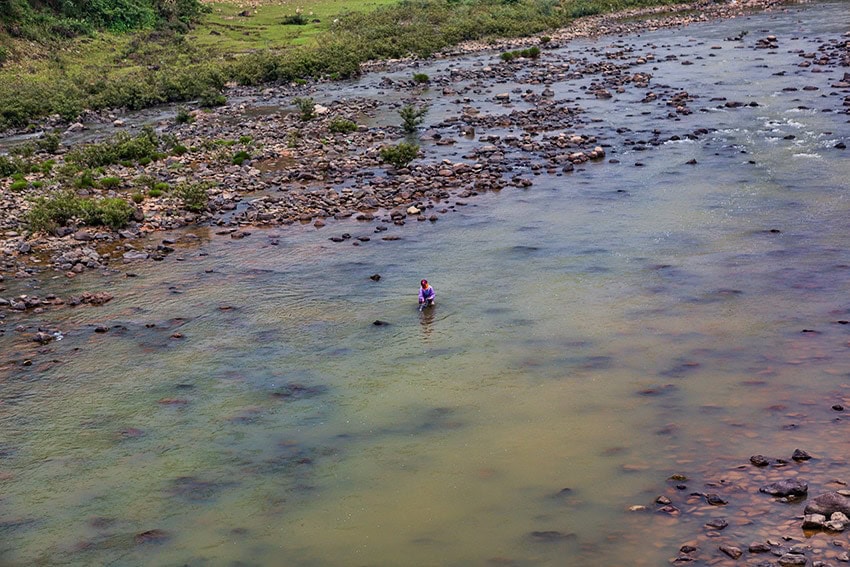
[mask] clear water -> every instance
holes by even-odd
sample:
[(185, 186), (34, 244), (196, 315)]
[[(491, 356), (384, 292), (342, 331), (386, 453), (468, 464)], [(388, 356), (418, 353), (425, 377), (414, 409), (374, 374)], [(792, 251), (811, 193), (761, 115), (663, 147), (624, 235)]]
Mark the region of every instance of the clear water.
[[(134, 267), (137, 278), (85, 276), (70, 282), (46, 279), (35, 293), (109, 289), (116, 298), (104, 306), (60, 310), (47, 317), (65, 336), (40, 354), (18, 337), (10, 314), (2, 342), (6, 376), (0, 384), (0, 560), (8, 565), (665, 565), (682, 543), (700, 538), (703, 511), (666, 480), (675, 472), (688, 475), (689, 491), (711, 492), (704, 483), (735, 472), (756, 452), (786, 458), (798, 447), (816, 455), (821, 465), (794, 465), (817, 490), (846, 475), (847, 426), (829, 406), (849, 402), (850, 336), (847, 278), (850, 273), (849, 159), (833, 145), (850, 136), (846, 114), (819, 112), (836, 72), (782, 77), (753, 72), (754, 52), (723, 43), (722, 57), (708, 57), (710, 45), (743, 29), (770, 30), (784, 41), (770, 65), (797, 63), (792, 41), (811, 46), (812, 34), (837, 36), (849, 27), (847, 3), (827, 3), (779, 13), (660, 32), (619, 41), (692, 46), (700, 65), (658, 64), (659, 81), (691, 84), (701, 95), (758, 100), (759, 108), (697, 113), (681, 120), (682, 131), (709, 125), (719, 129), (701, 140), (670, 143), (643, 153), (614, 147), (619, 164), (597, 164), (565, 177), (536, 176), (534, 186), (469, 199), (435, 223), (409, 221), (394, 241), (383, 241), (370, 224), (340, 220), (319, 231), (307, 226), (255, 231), (242, 241), (201, 231), (201, 245), (182, 248), (162, 264)], [(763, 498), (734, 493), (723, 515), (749, 517), (733, 527), (742, 544), (793, 531), (774, 515), (759, 513)], [(614, 100), (613, 111), (587, 128), (652, 130), (628, 100)], [(416, 307), (417, 281), (426, 276), (438, 291), (438, 306), (420, 315)], [(650, 507), (658, 494), (671, 494), (683, 515), (628, 512), (633, 504)], [(359, 246), (326, 240), (342, 231), (373, 238)], [(823, 87), (815, 94), (781, 92), (783, 85), (810, 83)], [(27, 293), (26, 282), (6, 282), (14, 292)], [(786, 506), (783, 520), (801, 511)]]

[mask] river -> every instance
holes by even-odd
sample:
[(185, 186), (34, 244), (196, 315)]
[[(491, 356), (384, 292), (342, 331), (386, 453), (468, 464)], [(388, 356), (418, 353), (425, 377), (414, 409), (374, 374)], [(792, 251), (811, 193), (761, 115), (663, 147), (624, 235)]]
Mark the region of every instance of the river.
[[(847, 281), (850, 274), (850, 158), (835, 145), (850, 138), (848, 116), (837, 111), (839, 67), (817, 74), (799, 66), (799, 53), (850, 30), (850, 3), (828, 2), (793, 6), (788, 10), (625, 37), (577, 41), (561, 49), (576, 54), (628, 45), (657, 54), (653, 81), (685, 84), (706, 109), (664, 123), (682, 134), (706, 127), (707, 134), (648, 146), (622, 140), (646, 138), (668, 110), (655, 107), (649, 119), (636, 99), (582, 97), (581, 82), (555, 82), (556, 97), (576, 96), (596, 119), (585, 124), (588, 134), (628, 130), (607, 152), (616, 162), (587, 164), (569, 175), (532, 175), (535, 185), (466, 198), (434, 223), (408, 221), (398, 240), (382, 241), (369, 223), (342, 219), (319, 231), (309, 225), (253, 230), (241, 241), (198, 228), (199, 244), (183, 247), (163, 262), (125, 268), (135, 273), (40, 279), (38, 293), (108, 289), (116, 298), (104, 306), (57, 310), (44, 317), (64, 334), (29, 366), (19, 366), (0, 383), (0, 562), (9, 565), (666, 565), (686, 542), (699, 547), (701, 565), (722, 558), (717, 542), (750, 543), (784, 535), (813, 546), (813, 557), (828, 558), (834, 535), (802, 533), (802, 504), (779, 504), (757, 490), (762, 480), (801, 476), (815, 493), (835, 489), (834, 479), (850, 482), (847, 419), (831, 406), (850, 403), (850, 304)], [(328, 88), (316, 98), (379, 92), (376, 76)], [(424, 277), (437, 289), (437, 306), (420, 314), (416, 305), (417, 282)], [(744, 32), (746, 46), (771, 33), (782, 47), (757, 53), (725, 38)], [(491, 54), (433, 63), (425, 73), (498, 59)], [(7, 360), (17, 357), (11, 313), (0, 341)], [(789, 461), (765, 472), (748, 464), (755, 453)], [(740, 108), (705, 103), (711, 96), (759, 104)], [(330, 243), (328, 230), (373, 238)], [(729, 504), (712, 507), (694, 493), (719, 493)], [(730, 520), (722, 533), (704, 529), (707, 518)], [(454, 160), (476, 142), (473, 138), (445, 151)], [(816, 458), (800, 463), (789, 460), (798, 447)], [(6, 281), (13, 292), (32, 293), (23, 282)], [(677, 511), (655, 511), (665, 494)]]

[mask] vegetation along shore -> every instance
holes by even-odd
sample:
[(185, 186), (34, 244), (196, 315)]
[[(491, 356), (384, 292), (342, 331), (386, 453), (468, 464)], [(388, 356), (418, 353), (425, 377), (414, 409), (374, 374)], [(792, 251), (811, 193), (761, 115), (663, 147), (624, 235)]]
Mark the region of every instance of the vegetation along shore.
[[(9, 147), (9, 154), (0, 156), (3, 272), (24, 277), (47, 267), (73, 274), (144, 258), (162, 259), (173, 248), (144, 238), (153, 232), (201, 223), (242, 234), (240, 227), (311, 222), (321, 228), (329, 217), (351, 217), (402, 224), (411, 214), (434, 222), (447, 207), (433, 204), (451, 194), (462, 198), (508, 186), (529, 187), (531, 178), (512, 174), (504, 162), (505, 143), (542, 154), (540, 167), (561, 174), (589, 160), (602, 161), (607, 142), (586, 134), (563, 134), (585, 121), (581, 106), (553, 100), (546, 83), (568, 66), (547, 57), (554, 49), (575, 37), (629, 32), (739, 14), (746, 10), (771, 7), (773, 3), (756, 2), (744, 5), (708, 4), (634, 10), (614, 15), (586, 17), (545, 37), (433, 46), (423, 51), (418, 44), (401, 41), (395, 51), (369, 54), (369, 58), (385, 55), (429, 54), (442, 47), (455, 54), (490, 48), (497, 58), (494, 64), (475, 71), (453, 71), (437, 78), (416, 73), (416, 59), (395, 63), (410, 66), (409, 80), (386, 85), (403, 98), (385, 105), (371, 98), (337, 100), (318, 106), (312, 98), (319, 84), (288, 80), (257, 88), (232, 86), (226, 91), (230, 99), (244, 101), (211, 109), (182, 107), (151, 127), (133, 130), (119, 111), (88, 112), (74, 119), (105, 124), (117, 133), (93, 143), (72, 143), (86, 126), (54, 116), (28, 141)], [(462, 78), (475, 78), (489, 85), (515, 79), (530, 72), (542, 92), (521, 94), (520, 99), (536, 107), (502, 117), (484, 115), (461, 104), (457, 116), (436, 123), (424, 122), (427, 108), (417, 102), (422, 93), (438, 91), (444, 97), (457, 97), (451, 85)], [(607, 89), (642, 88), (656, 105), (665, 102), (651, 87), (651, 55), (618, 64), (611, 60), (571, 68), (573, 75), (598, 74), (601, 82), (597, 97), (604, 97)], [(490, 142), (455, 162), (431, 158), (421, 142), (429, 142), (434, 149), (454, 143), (444, 130)], [(481, 133), (506, 121), (530, 133), (559, 130), (559, 135), (527, 143)], [(281, 110), (261, 117), (244, 112), (247, 105), (262, 104), (264, 98), (280, 105)], [(265, 52), (249, 58), (253, 61), (275, 61), (274, 69), (290, 55)], [(363, 124), (388, 113), (398, 116), (389, 127), (371, 127)], [(495, 102), (509, 109), (515, 94), (498, 93)], [(487, 32), (515, 35), (539, 28), (507, 28)], [(289, 74), (263, 73), (261, 81), (291, 79)], [(240, 208), (237, 203), (259, 191), (267, 193)], [(394, 7), (379, 10), (383, 18), (399, 17)], [(314, 53), (332, 53), (335, 46), (324, 43)], [(444, 43), (468, 38), (470, 34), (448, 35)], [(387, 66), (387, 60), (370, 65), (375, 70)], [(321, 75), (332, 68), (320, 65), (314, 68)], [(545, 19), (547, 27), (562, 22)], [(505, 16), (507, 22), (528, 22)]]

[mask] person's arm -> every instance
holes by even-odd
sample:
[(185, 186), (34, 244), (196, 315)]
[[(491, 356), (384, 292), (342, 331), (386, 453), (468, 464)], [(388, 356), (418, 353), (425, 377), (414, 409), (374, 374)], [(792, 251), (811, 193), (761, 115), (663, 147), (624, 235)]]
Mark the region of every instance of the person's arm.
[(420, 286), (418, 298), (419, 303), (424, 303), (425, 299), (424, 295), (424, 291)]

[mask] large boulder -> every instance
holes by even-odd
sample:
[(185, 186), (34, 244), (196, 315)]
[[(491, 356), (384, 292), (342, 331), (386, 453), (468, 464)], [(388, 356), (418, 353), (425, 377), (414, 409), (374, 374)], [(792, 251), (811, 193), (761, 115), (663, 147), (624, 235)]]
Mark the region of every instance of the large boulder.
[(805, 508), (805, 514), (820, 514), (827, 517), (831, 517), (833, 513), (840, 512), (846, 515), (850, 516), (850, 491), (844, 490), (832, 492), (821, 494), (810, 501)]

